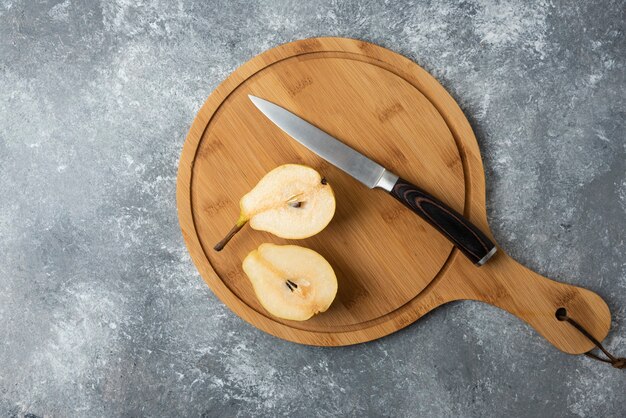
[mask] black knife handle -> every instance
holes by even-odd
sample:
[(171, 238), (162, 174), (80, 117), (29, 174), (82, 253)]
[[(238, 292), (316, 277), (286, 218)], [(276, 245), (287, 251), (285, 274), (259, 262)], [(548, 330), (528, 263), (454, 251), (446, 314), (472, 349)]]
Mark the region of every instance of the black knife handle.
[(481, 266), (496, 252), (496, 246), (491, 240), (466, 218), (440, 201), (402, 178), (398, 178), (392, 189), (390, 194), (425, 220), (445, 236), (474, 263)]

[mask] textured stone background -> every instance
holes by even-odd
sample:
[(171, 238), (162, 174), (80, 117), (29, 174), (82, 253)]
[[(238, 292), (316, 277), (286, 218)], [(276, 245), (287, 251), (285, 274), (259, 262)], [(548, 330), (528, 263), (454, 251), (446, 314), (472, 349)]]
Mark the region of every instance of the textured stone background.
[(334, 349), (299, 346), (270, 337), (241, 321), (215, 298), (196, 272), (180, 235), (175, 205), (175, 179), (179, 154), (192, 118), (211, 91), (236, 67), (267, 48), (299, 38), (334, 35), (365, 39), (405, 54), (435, 75), (460, 103), (475, 129), (486, 166), (489, 220), (499, 244), (514, 257), (541, 274), (595, 290), (606, 299), (615, 316), (607, 345), (626, 353), (626, 81), (625, 2), (606, 0), (585, 2), (468, 0), (455, 2), (301, 1), (43, 1), (35, 2), (0, 0), (0, 341), (0, 416), (252, 416), (615, 416), (625, 416), (626, 375), (607, 366), (560, 353), (520, 321), (490, 306), (468, 302), (443, 307), (401, 332), (370, 344)]

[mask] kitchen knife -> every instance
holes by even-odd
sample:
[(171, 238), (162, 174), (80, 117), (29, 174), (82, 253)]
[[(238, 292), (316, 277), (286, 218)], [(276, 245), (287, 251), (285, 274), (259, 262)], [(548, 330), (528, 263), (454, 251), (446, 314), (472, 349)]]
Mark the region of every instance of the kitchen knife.
[(324, 159), (352, 176), (370, 188), (382, 188), (429, 223), (446, 237), (474, 263), (480, 266), (487, 262), (498, 249), (492, 241), (466, 218), (439, 200), (388, 170), (320, 129), (280, 106), (255, 96), (249, 95), (250, 100), (268, 119), (301, 144)]

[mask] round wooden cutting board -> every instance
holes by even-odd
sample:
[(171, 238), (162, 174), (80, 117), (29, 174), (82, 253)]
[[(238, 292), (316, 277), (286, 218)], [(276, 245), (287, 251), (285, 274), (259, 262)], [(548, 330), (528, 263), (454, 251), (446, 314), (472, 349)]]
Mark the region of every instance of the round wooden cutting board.
[[(498, 271), (517, 269), (540, 283), (548, 281), (520, 266), (502, 253), (493, 258), (495, 267), (479, 269), (468, 263), (440, 233), (381, 190), (370, 190), (291, 139), (256, 109), (247, 94), (258, 96), (286, 108), (422, 188), (460, 212), (490, 236), (486, 219), (483, 170), (476, 139), (460, 108), (438, 82), (415, 63), (391, 51), (365, 42), (340, 38), (316, 38), (289, 43), (264, 52), (237, 69), (211, 95), (197, 115), (187, 138), (180, 162), (177, 196), (181, 228), (192, 257), (206, 283), (227, 306), (252, 325), (279, 337), (301, 343), (319, 345), (346, 345), (375, 339), (402, 328), (440, 304), (457, 299), (477, 299), (496, 304), (525, 319), (554, 344), (568, 352), (591, 348), (573, 332), (542, 330), (510, 306), (491, 299), (517, 289), (498, 288)], [(239, 201), (269, 170), (286, 163), (306, 164), (318, 170), (334, 188), (338, 208), (331, 224), (316, 236), (302, 240), (287, 240), (246, 227), (219, 253), (212, 248), (230, 229), (239, 215)], [(313, 249), (325, 257), (335, 269), (339, 284), (337, 297), (329, 310), (303, 322), (280, 320), (267, 313), (259, 303), (240, 264), (246, 255), (264, 242), (299, 245)], [(601, 307), (598, 321), (585, 323), (604, 337), (608, 331)], [(463, 278), (480, 271), (474, 285)], [(551, 320), (563, 329), (550, 311)]]

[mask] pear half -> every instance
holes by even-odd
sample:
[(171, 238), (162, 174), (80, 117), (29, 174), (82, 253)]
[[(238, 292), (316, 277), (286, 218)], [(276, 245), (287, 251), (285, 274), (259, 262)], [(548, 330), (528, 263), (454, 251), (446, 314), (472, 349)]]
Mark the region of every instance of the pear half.
[(315, 169), (306, 166), (294, 164), (286, 164), (278, 167), (266, 174), (251, 191), (242, 197), (240, 201), (240, 215), (235, 225), (227, 235), (213, 248), (219, 252), (237, 232), (248, 222), (253, 229), (269, 232), (282, 238), (299, 239), (305, 238), (315, 235), (326, 227), (334, 215), (336, 205), (333, 191), (330, 185), (320, 175)]
[(264, 243), (247, 255), (242, 264), (243, 269), (253, 285), (254, 291), (262, 306), (271, 314), (280, 318), (297, 321), (304, 321), (316, 314), (327, 310), (335, 298), (337, 291), (337, 280), (331, 265), (318, 253), (310, 249), (294, 245), (281, 246), (268, 243)]

